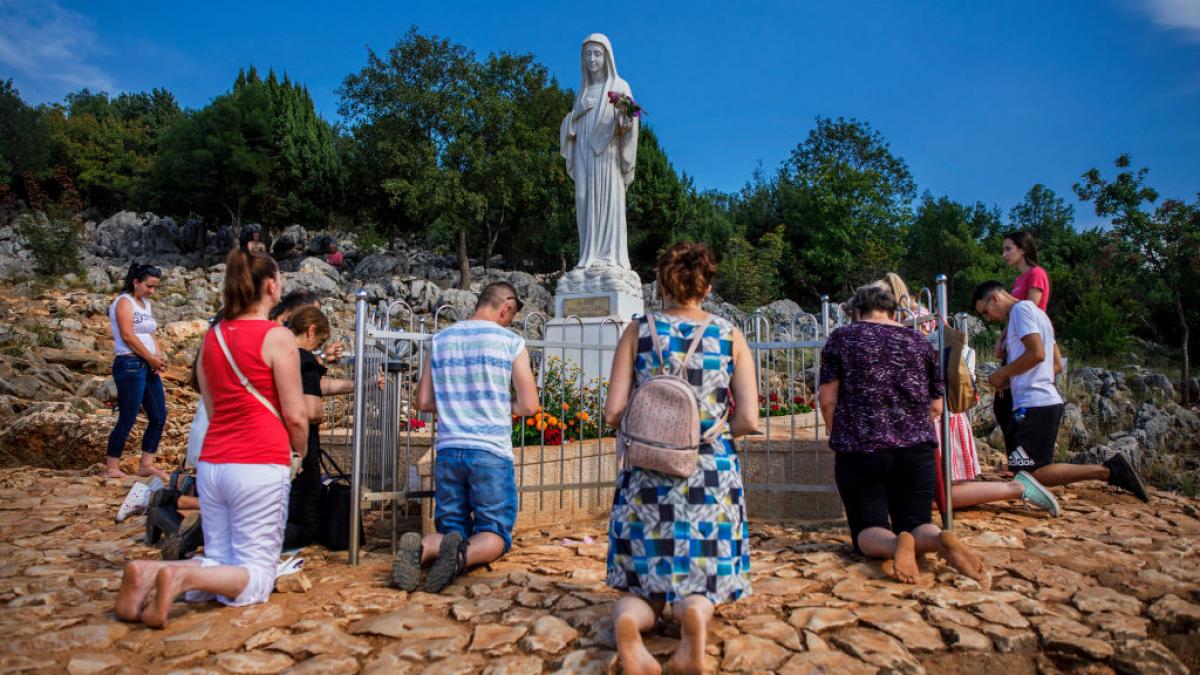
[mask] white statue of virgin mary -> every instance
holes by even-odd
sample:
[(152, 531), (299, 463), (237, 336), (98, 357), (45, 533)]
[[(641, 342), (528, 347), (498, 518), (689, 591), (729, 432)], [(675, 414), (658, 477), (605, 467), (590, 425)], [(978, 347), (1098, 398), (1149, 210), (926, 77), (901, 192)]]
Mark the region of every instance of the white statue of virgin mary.
[(576, 267), (561, 278), (558, 285), (559, 292), (577, 292), (603, 290), (622, 290), (641, 298), (640, 280), (632, 270), (629, 261), (626, 219), (626, 189), (634, 179), (639, 121), (611, 102), (610, 93), (632, 97), (630, 85), (618, 76), (611, 43), (605, 35), (597, 33), (585, 37), (581, 50), (582, 82), (572, 108), (560, 126), (561, 155), (565, 158), (567, 171), (575, 185), (576, 220), (580, 239), (580, 256)]

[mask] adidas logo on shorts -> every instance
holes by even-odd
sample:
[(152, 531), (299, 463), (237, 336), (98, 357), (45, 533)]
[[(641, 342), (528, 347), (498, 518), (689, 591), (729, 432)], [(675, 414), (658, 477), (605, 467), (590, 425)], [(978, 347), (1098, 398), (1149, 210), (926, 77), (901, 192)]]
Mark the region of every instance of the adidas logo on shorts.
[(1026, 453), (1023, 447), (1019, 446), (1008, 455), (1008, 465), (1011, 467), (1021, 467), (1032, 466), (1036, 463)]

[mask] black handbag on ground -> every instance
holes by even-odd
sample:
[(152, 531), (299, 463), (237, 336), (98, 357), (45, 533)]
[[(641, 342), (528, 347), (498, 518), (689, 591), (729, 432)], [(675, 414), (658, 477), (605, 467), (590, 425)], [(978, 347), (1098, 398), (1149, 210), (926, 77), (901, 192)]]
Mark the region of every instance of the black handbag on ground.
[[(322, 482), (320, 508), (320, 519), (317, 539), (320, 544), (330, 550), (336, 551), (347, 550), (349, 546), (349, 525), (352, 496), (350, 476), (340, 469), (331, 456), (322, 449), (321, 458), (326, 477)], [(358, 537), (361, 545), (365, 541), (365, 531), (360, 520)]]

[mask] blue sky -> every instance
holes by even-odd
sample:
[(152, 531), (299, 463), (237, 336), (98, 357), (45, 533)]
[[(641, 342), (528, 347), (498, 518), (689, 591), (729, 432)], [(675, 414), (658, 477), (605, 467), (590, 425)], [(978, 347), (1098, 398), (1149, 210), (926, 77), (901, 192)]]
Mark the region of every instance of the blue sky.
[[(732, 191), (743, 185), (759, 162), (772, 170), (805, 138), (816, 115), (856, 117), (871, 124), (908, 163), (921, 190), (1010, 209), (1034, 182), (1043, 182), (1074, 203), (1069, 186), (1091, 165), (1110, 170), (1113, 157), (1124, 151), (1151, 169), (1150, 181), (1165, 195), (1193, 199), (1200, 188), (1200, 0), (1134, 0), (946, 2), (651, 2), (605, 3), (539, 2), (238, 2), (176, 3), (105, 0), (0, 0), (0, 78), (12, 77), (28, 101), (54, 101), (83, 86), (115, 92), (167, 87), (188, 107), (199, 107), (228, 89), (238, 68), (250, 63), (286, 72), (308, 85), (321, 114), (336, 122), (340, 80), (364, 65), (367, 46), (383, 52), (412, 25), (463, 43), (481, 55), (500, 50), (534, 53), (566, 86), (577, 87), (579, 42), (589, 32), (605, 32), (614, 44), (618, 68), (642, 104), (676, 168), (692, 175), (700, 187)], [(1076, 206), (1081, 226), (1098, 222), (1085, 203)]]

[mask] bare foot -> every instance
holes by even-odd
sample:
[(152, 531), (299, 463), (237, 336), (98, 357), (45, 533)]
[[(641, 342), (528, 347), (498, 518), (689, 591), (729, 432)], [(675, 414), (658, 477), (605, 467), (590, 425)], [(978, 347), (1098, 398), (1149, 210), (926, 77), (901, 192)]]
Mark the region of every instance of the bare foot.
[(707, 628), (703, 619), (703, 614), (700, 608), (695, 606), (687, 608), (681, 622), (681, 640), (674, 654), (668, 662), (672, 674), (691, 675), (702, 675), (704, 671), (704, 660), (706, 648)]
[(891, 576), (902, 583), (913, 584), (919, 582), (919, 569), (916, 558), (915, 547), (915, 537), (909, 532), (901, 532), (897, 538), (896, 551), (892, 563)]
[(959, 540), (954, 533), (943, 531), (939, 536), (939, 542), (941, 546), (941, 555), (948, 563), (964, 575), (977, 581), (983, 582), (986, 576), (986, 572), (981, 558)]
[(106, 470), (102, 475), (103, 478), (116, 479), (123, 479), (127, 477), (127, 474), (119, 470)]
[(155, 581), (153, 572), (155, 566), (149, 561), (129, 561), (125, 566), (121, 585), (117, 599), (115, 611), (119, 618), (126, 621), (136, 621), (140, 619), (145, 601)]
[(142, 613), (142, 620), (145, 625), (157, 628), (165, 626), (174, 600), (182, 591), (183, 577), (186, 570), (178, 565), (168, 565), (161, 568), (157, 573), (155, 586), (156, 595), (152, 602), (146, 606)]
[(141, 464), (139, 468), (137, 475), (141, 477), (152, 477), (157, 476), (165, 483), (169, 481), (169, 476), (163, 471), (152, 465)]
[(617, 644), (617, 649), (623, 672), (627, 675), (659, 675), (662, 670), (661, 666), (645, 647), (636, 620), (631, 616), (626, 614), (618, 617), (614, 626)]

